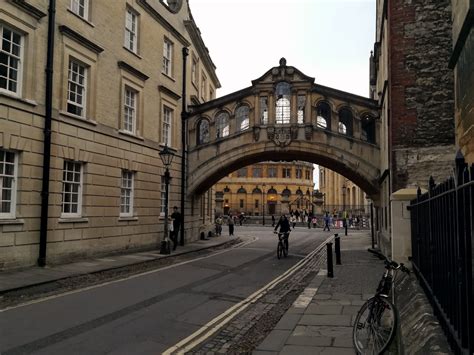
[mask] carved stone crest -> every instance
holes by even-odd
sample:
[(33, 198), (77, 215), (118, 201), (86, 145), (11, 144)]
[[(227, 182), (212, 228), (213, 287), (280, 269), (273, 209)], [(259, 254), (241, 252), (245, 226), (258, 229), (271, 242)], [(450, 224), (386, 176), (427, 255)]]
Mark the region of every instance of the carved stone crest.
[(282, 147), (288, 146), (295, 137), (295, 132), (297, 136), (297, 127), (267, 127), (267, 135), (268, 139), (273, 141), (277, 146)]

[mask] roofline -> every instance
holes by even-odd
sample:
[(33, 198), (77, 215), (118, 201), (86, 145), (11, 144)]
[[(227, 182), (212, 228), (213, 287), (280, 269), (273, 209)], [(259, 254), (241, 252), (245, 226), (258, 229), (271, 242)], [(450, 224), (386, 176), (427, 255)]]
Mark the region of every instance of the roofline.
[(354, 94), (340, 90), (318, 84), (314, 84), (311, 91), (314, 92), (327, 95), (338, 98), (353, 102), (354, 103), (369, 106), (374, 109), (379, 109), (380, 107), (377, 101), (366, 97)]
[(214, 108), (219, 108), (223, 106), (229, 102), (237, 101), (237, 100), (248, 96), (253, 93), (253, 86), (251, 86), (240, 90), (201, 104), (199, 105), (190, 105), (189, 107), (191, 115), (196, 115)]

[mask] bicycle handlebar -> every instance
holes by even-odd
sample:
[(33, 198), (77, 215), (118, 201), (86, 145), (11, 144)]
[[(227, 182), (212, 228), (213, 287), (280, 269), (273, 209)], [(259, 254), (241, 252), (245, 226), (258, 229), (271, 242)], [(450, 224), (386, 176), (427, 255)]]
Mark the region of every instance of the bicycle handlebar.
[(398, 264), (398, 263), (390, 259), (380, 252), (372, 249), (368, 249), (369, 252), (377, 256), (379, 259), (384, 260), (386, 266), (387, 266), (396, 270), (400, 269), (408, 274), (411, 273), (409, 269), (405, 267), (403, 263)]

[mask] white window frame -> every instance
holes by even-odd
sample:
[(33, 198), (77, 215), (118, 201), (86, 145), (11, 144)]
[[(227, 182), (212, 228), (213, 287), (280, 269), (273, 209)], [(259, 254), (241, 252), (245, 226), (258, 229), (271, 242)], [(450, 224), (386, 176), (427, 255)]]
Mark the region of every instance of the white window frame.
[[(0, 161), (0, 208), (2, 205), (3, 199), (3, 195), (6, 189), (11, 191), (9, 200), (4, 200), (10, 202), (10, 208), (8, 212), (0, 212), (0, 219), (12, 219), (16, 218), (16, 203), (17, 185), (18, 163), (18, 154), (14, 152), (6, 150), (0, 149), (0, 152), (4, 153)], [(13, 165), (13, 174), (6, 174), (6, 165)], [(6, 160), (7, 154), (13, 154), (13, 163)], [(11, 178), (11, 185), (8, 189), (6, 186), (6, 179)]]
[(166, 146), (172, 146), (171, 142), (172, 136), (173, 120), (174, 114), (174, 110), (169, 107), (165, 105), (163, 105), (162, 116), (162, 133), (163, 141), (162, 143)]
[(295, 178), (298, 179), (302, 179), (303, 177), (303, 170), (300, 168), (296, 168), (295, 171)]
[(198, 75), (197, 69), (198, 71), (197, 65), (198, 67), (197, 61), (193, 56), (192, 60), (191, 71), (191, 80), (193, 84), (197, 85), (197, 79)]
[[(82, 216), (82, 202), (83, 180), (83, 163), (69, 160), (65, 160), (63, 166), (62, 190), (61, 213), (61, 218), (77, 218)], [(71, 188), (71, 191), (66, 191), (68, 186), (72, 187), (77, 186), (77, 201), (74, 205), (77, 205), (77, 212), (65, 212), (65, 196), (74, 194), (73, 193)], [(68, 174), (70, 171), (73, 175), (73, 177), (78, 176), (74, 174), (79, 174), (79, 182), (69, 179)], [(68, 164), (73, 164), (73, 169), (69, 170)], [(72, 207), (75, 203), (71, 203), (67, 203)], [(79, 166), (79, 171), (75, 170)]]
[(282, 178), (291, 178), (291, 170), (293, 169), (289, 168), (282, 168)]
[[(8, 58), (7, 77), (4, 77), (6, 88), (0, 87), (0, 92), (5, 92), (17, 96), (21, 95), (22, 86), (23, 68), (24, 36), (20, 33), (7, 26), (0, 24), (0, 53), (5, 54)], [(14, 43), (15, 46), (18, 47), (18, 53), (12, 53), (13, 46), (10, 47), (10, 51), (8, 52), (3, 49), (4, 33), (5, 29), (11, 32), (11, 36), (9, 42), (12, 43), (13, 37), (15, 35), (20, 37), (19, 43)], [(10, 72), (12, 69), (16, 70), (16, 74), (17, 76), (15, 81), (10, 78)], [(8, 87), (10, 82), (16, 82), (16, 90), (10, 90)], [(17, 68), (12, 67), (10, 64), (12, 60), (17, 61)]]
[(125, 86), (124, 93), (123, 119), (123, 130), (128, 133), (135, 134), (137, 125), (137, 113), (138, 91), (134, 90), (127, 86)]
[(134, 53), (138, 53), (138, 14), (134, 11), (131, 8), (127, 7), (125, 17), (125, 29), (124, 44), (125, 48), (126, 48)]
[(206, 75), (203, 72), (201, 75), (201, 98), (205, 101), (206, 99), (206, 95), (207, 79)]
[(169, 39), (165, 38), (164, 37), (163, 48), (163, 65), (162, 72), (166, 75), (170, 77), (172, 77), (173, 67), (173, 44)]
[[(70, 9), (73, 13), (82, 18), (86, 20), (88, 20), (89, 2), (89, 0), (71, 0), (70, 3)], [(83, 13), (81, 15), (81, 8)]]
[(120, 217), (133, 217), (134, 207), (134, 184), (135, 176), (134, 172), (127, 170), (122, 170), (121, 181), (121, 187), (120, 210)]
[[(87, 84), (88, 67), (82, 63), (70, 57), (68, 67), (68, 74), (67, 97), (67, 104), (66, 111), (71, 114), (81, 117), (86, 118), (87, 102)], [(77, 108), (81, 110), (80, 114), (73, 112), (69, 112), (69, 105), (72, 105)], [(78, 96), (82, 96), (82, 102), (79, 102), (77, 98)], [(78, 70), (75, 70), (74, 66), (77, 66)], [(82, 74), (80, 69), (84, 69)], [(76, 99), (72, 99), (73, 95)], [(80, 81), (82, 76), (82, 82)], [(75, 88), (74, 90), (71, 88)]]

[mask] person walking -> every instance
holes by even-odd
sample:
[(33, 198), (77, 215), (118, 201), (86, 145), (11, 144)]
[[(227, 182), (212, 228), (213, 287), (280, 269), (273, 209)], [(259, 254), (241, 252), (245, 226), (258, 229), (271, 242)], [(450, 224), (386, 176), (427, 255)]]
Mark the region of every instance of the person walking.
[(271, 220), (272, 218), (272, 227), (276, 226), (275, 225), (275, 217), (272, 213)]
[(229, 236), (234, 236), (234, 218), (229, 213), (227, 220), (227, 222), (229, 230)]
[(215, 221), (216, 235), (219, 236), (221, 235), (222, 231), (222, 227), (223, 221), (221, 216), (219, 214), (216, 219)]
[(327, 227), (328, 232), (329, 230), (330, 232), (330, 218), (328, 213), (327, 212), (324, 218), (324, 221), (325, 225), (323, 231), (325, 231)]
[(178, 242), (178, 237), (181, 224), (181, 214), (176, 206), (173, 207), (173, 212), (171, 215), (173, 229), (172, 236), (171, 240), (172, 239), (174, 245), (172, 250), (176, 250)]
[[(291, 215), (290, 219), (292, 226), (293, 229), (295, 229), (296, 223), (296, 216), (292, 215)], [(285, 217), (286, 219), (286, 216)], [(280, 221), (279, 222), (280, 224)]]

